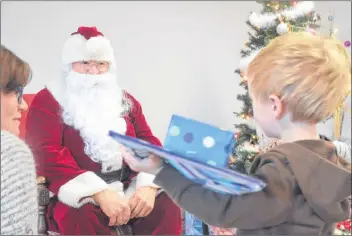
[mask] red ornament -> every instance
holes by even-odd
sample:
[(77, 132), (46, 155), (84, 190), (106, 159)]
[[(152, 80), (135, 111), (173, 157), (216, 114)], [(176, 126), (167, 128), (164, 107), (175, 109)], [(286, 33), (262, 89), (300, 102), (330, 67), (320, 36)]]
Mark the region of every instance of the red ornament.
[(349, 219), (343, 222), (341, 222), (337, 224), (337, 228), (344, 231), (351, 231), (351, 219)]
[(234, 136), (236, 140), (239, 138), (239, 133), (238, 132), (234, 134), (236, 135)]
[(312, 28), (307, 28), (306, 31), (307, 32), (311, 33), (312, 35), (316, 35), (316, 30)]
[(99, 32), (95, 26), (91, 27), (82, 26), (78, 28), (77, 32), (72, 33), (71, 35), (80, 34), (86, 38), (86, 40), (89, 40), (91, 37), (104, 36), (101, 32)]

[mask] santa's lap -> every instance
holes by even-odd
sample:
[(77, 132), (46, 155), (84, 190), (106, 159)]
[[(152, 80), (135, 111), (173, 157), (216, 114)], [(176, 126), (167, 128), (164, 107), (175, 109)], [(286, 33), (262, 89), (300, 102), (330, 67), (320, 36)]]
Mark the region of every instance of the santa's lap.
[[(56, 232), (65, 235), (107, 235), (114, 234), (114, 229), (108, 226), (109, 218), (101, 211), (100, 207), (90, 203), (84, 205), (79, 208), (73, 208), (57, 201), (53, 202), (49, 204), (48, 216), (52, 215), (52, 218), (47, 217), (48, 221), (49, 231)], [(127, 224), (132, 225), (133, 234), (138, 235), (180, 235), (182, 228), (181, 215), (180, 210), (166, 194), (162, 192), (157, 196), (153, 210), (149, 215), (143, 218), (133, 219)]]

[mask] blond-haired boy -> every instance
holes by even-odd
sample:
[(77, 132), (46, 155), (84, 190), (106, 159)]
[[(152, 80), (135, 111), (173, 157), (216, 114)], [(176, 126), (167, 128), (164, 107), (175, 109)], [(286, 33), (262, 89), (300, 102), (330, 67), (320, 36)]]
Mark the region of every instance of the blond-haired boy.
[(347, 168), (347, 163), (336, 155), (336, 150), (331, 143), (320, 139), (315, 125), (322, 120), (328, 118), (343, 101), (349, 90), (351, 81), (350, 61), (341, 44), (333, 39), (314, 36), (307, 33), (290, 33), (276, 38), (256, 56), (249, 66), (247, 72), (249, 92), (253, 101), (254, 117), (267, 136), (283, 140), (287, 142), (255, 158), (252, 168), (252, 174), (265, 181), (268, 185), (263, 191), (240, 196), (224, 195), (211, 191), (188, 180), (170, 166), (154, 156), (143, 160), (136, 159), (126, 152), (123, 156), (132, 169), (156, 174), (155, 183), (163, 188), (166, 193), (181, 207), (211, 225), (227, 228), (237, 228), (237, 235), (332, 235), (334, 224), (347, 218), (350, 210), (348, 198), (351, 194), (351, 170)]

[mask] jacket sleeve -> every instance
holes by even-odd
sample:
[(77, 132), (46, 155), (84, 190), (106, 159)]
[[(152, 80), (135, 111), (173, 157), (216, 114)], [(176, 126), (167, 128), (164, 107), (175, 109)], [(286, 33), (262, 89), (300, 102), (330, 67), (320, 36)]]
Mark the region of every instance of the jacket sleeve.
[[(161, 142), (158, 138), (154, 136), (147, 122), (143, 112), (141, 104), (131, 95), (127, 93), (127, 96), (130, 100), (132, 103), (132, 109), (131, 116), (133, 125), (136, 133), (136, 137), (143, 140), (153, 144), (156, 145), (161, 146)], [(148, 173), (141, 172), (137, 174), (136, 181), (136, 188), (147, 186), (156, 188), (160, 187), (153, 183), (155, 176)]]
[[(290, 170), (285, 167), (285, 164), (271, 157), (270, 161), (262, 161), (256, 171), (254, 175), (267, 183), (267, 187), (263, 191), (236, 196), (237, 195), (221, 194), (207, 189), (198, 184), (191, 182), (170, 166), (166, 164), (156, 176), (155, 183), (162, 187), (167, 194), (182, 208), (189, 212), (210, 225), (227, 228), (256, 229), (279, 224), (285, 221), (290, 213), (292, 207), (293, 195), (292, 195), (294, 184)], [(269, 152), (262, 155), (269, 155)]]
[(109, 187), (105, 182), (93, 172), (87, 171), (79, 167), (67, 147), (63, 146), (62, 142), (63, 138), (63, 125), (60, 113), (60, 107), (48, 91), (45, 94), (44, 90), (36, 95), (30, 107), (27, 118), (26, 129), (26, 140), (33, 152), (36, 161), (38, 174), (46, 177), (49, 183), (49, 190), (55, 195), (57, 195), (60, 201), (72, 207), (78, 208), (88, 202), (94, 203), (90, 196)]

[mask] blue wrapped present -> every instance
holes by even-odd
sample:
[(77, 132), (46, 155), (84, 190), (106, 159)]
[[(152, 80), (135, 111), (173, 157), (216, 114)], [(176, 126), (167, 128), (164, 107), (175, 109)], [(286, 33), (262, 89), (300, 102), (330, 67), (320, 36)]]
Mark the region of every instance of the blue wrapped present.
[(235, 143), (234, 134), (233, 132), (220, 129), (214, 126), (199, 122), (195, 120), (182, 117), (174, 114), (172, 117), (164, 143), (164, 148), (167, 149), (201, 163), (207, 164), (212, 166), (225, 168), (227, 165)]
[(233, 194), (238, 195), (251, 192), (256, 192), (262, 190), (267, 184), (259, 179), (251, 176), (247, 176), (238, 172), (230, 170), (226, 168), (230, 156), (235, 143), (234, 134), (230, 131), (225, 131), (213, 126), (179, 116), (173, 114), (168, 130), (163, 147), (157, 146), (140, 139), (120, 134), (110, 130), (109, 135), (118, 142), (130, 149), (133, 155), (141, 159), (149, 157), (152, 153), (162, 158), (171, 165), (183, 175), (190, 180), (214, 191), (226, 194)]

